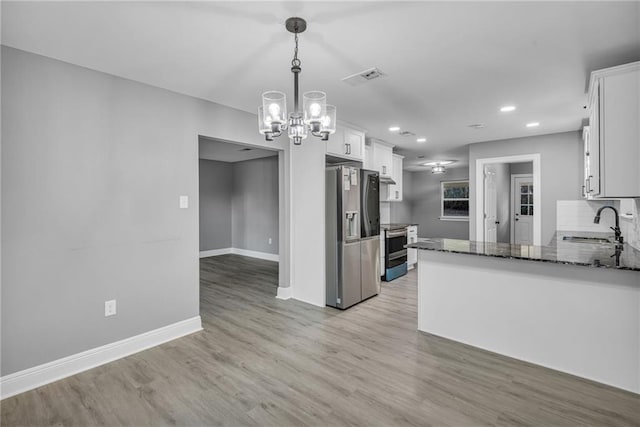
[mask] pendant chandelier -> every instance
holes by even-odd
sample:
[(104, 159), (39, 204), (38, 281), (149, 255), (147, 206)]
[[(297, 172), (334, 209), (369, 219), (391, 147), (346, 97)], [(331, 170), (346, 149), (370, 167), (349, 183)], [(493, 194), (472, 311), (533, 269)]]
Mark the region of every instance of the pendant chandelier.
[(285, 22), (286, 29), (295, 35), (295, 47), (293, 59), (291, 63), (291, 71), (294, 76), (294, 110), (287, 116), (286, 97), (283, 92), (275, 91), (268, 91), (262, 94), (262, 104), (258, 109), (259, 132), (264, 135), (267, 141), (273, 141), (273, 137), (278, 137), (287, 129), (288, 135), (295, 145), (300, 145), (309, 133), (325, 141), (329, 140), (329, 135), (336, 132), (336, 106), (326, 105), (326, 93), (319, 91), (311, 91), (303, 93), (303, 107), (301, 112), (299, 108), (299, 75), (301, 71), (301, 62), (298, 56), (298, 34), (304, 32), (307, 24), (304, 19), (297, 17), (291, 17)]

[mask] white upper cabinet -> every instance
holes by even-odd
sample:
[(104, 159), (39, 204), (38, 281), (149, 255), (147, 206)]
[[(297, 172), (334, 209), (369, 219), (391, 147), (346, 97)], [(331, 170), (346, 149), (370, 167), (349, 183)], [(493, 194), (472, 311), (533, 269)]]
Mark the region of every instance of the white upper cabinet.
[(392, 178), (397, 184), (389, 184), (388, 189), (388, 201), (402, 201), (403, 197), (403, 156), (396, 154), (392, 154)]
[(640, 125), (640, 61), (620, 66), (597, 71), (591, 74), (589, 94), (589, 128), (585, 141), (585, 168), (587, 175), (585, 182), (585, 192), (588, 198), (640, 198)]
[(392, 178), (393, 158), (393, 145), (377, 140), (372, 140), (371, 147), (372, 147), (373, 169), (378, 171), (381, 177)]
[(326, 154), (351, 160), (354, 160), (364, 162), (365, 133), (363, 131), (344, 125), (338, 124), (336, 131), (332, 136), (331, 134), (326, 144)]
[(372, 146), (370, 145), (365, 145), (365, 152), (364, 157), (363, 168), (369, 170), (376, 170), (374, 169), (373, 160), (373, 153)]

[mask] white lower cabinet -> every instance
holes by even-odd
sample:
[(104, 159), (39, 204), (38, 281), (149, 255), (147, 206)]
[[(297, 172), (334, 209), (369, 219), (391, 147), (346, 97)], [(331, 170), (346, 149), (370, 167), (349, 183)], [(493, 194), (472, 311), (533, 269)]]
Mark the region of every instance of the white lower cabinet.
[[(417, 249), (408, 249), (407, 254), (407, 266), (408, 270), (413, 269), (417, 263)], [(417, 243), (418, 239), (417, 226), (413, 225), (408, 227), (407, 228), (407, 244)]]

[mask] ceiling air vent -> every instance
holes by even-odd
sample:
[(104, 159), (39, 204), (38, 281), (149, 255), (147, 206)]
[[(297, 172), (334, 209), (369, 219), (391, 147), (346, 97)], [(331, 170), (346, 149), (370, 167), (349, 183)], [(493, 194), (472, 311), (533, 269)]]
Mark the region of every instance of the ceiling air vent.
[(481, 129), (485, 128), (485, 125), (481, 123), (474, 123), (476, 124), (471, 124), (467, 126), (474, 129)]
[(387, 76), (381, 71), (378, 68), (374, 67), (355, 74), (349, 76), (342, 79), (342, 81), (352, 86), (356, 86), (378, 78)]
[(412, 132), (408, 131), (400, 131), (398, 134), (401, 136), (407, 137), (411, 136), (415, 136), (416, 134)]

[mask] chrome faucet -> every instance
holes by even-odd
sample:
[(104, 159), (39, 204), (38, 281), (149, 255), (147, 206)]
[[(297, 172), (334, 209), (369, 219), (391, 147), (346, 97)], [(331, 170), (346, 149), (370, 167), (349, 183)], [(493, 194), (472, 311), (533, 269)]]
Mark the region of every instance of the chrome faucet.
[(615, 235), (615, 242), (619, 244), (623, 244), (623, 236), (621, 235), (621, 231), (619, 225), (619, 216), (618, 212), (616, 208), (612, 206), (606, 205), (599, 208), (594, 219), (594, 224), (600, 224), (601, 214), (603, 210), (608, 208), (613, 210), (615, 214), (615, 227), (609, 227), (614, 231)]

